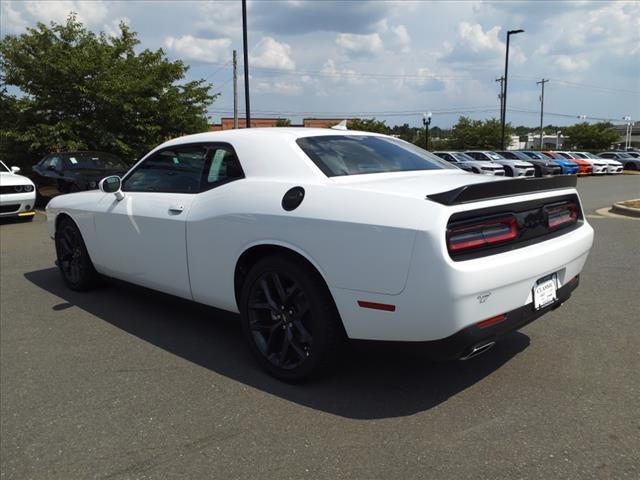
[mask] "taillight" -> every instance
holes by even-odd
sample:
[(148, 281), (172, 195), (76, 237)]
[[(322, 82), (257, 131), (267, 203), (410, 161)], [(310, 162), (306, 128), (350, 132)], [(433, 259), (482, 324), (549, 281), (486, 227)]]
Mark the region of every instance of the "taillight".
[(577, 222), (577, 207), (575, 203), (570, 202), (563, 204), (547, 208), (548, 228), (552, 229), (571, 224)]
[(456, 251), (501, 243), (516, 238), (518, 233), (516, 217), (511, 216), (496, 219), (480, 221), (480, 222), (452, 228), (448, 230), (447, 241), (449, 251)]

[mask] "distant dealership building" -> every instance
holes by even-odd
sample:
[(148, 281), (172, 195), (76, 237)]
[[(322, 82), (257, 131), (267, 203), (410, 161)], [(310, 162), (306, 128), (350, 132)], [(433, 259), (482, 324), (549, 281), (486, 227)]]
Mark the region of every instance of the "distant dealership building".
[[(328, 119), (304, 118), (301, 124), (291, 124), (288, 126), (295, 127), (318, 128), (328, 128), (337, 124), (344, 119)], [(251, 118), (251, 126), (255, 128), (276, 127), (281, 124), (289, 121), (283, 118)], [(209, 131), (217, 131), (233, 129), (233, 117), (222, 117), (219, 124), (209, 124)], [(238, 128), (246, 128), (246, 122), (244, 118), (238, 118)]]

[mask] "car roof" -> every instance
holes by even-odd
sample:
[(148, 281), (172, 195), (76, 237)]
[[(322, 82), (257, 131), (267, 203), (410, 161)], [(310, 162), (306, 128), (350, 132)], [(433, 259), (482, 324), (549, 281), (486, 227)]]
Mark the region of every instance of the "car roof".
[(326, 128), (285, 127), (268, 127), (264, 128), (237, 129), (212, 132), (206, 132), (184, 136), (170, 140), (160, 145), (150, 152), (147, 156), (161, 149), (196, 143), (228, 143), (233, 147), (237, 154), (246, 177), (258, 177), (278, 179), (292, 179), (324, 182), (328, 179), (313, 162), (298, 146), (295, 142), (298, 138), (309, 137), (332, 136), (375, 136), (396, 139), (382, 134), (352, 130), (341, 130)]

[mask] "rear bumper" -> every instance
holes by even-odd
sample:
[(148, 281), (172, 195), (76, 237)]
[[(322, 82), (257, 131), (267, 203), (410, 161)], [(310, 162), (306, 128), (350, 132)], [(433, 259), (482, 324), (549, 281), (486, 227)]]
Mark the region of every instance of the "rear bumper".
[(579, 285), (579, 276), (575, 276), (573, 280), (557, 290), (557, 300), (552, 304), (539, 310), (534, 309), (533, 302), (505, 313), (506, 319), (483, 328), (473, 325), (466, 328), (448, 337), (434, 341), (422, 342), (433, 358), (439, 360), (453, 360), (461, 358), (475, 346), (495, 342), (505, 335), (521, 328), (547, 313), (560, 307), (564, 302), (570, 298), (571, 294)]

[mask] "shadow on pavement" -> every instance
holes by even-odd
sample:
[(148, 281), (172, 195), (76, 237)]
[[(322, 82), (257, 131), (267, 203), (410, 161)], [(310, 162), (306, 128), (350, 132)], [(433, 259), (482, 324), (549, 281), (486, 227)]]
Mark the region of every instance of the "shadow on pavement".
[(169, 352), (222, 375), (290, 401), (318, 410), (352, 419), (372, 419), (405, 416), (432, 408), (491, 374), (529, 345), (529, 337), (517, 332), (506, 337), (487, 353), (467, 362), (432, 363), (424, 352), (406, 345), (371, 342), (350, 342), (336, 371), (320, 379), (299, 385), (290, 385), (275, 380), (262, 371), (252, 359), (245, 345), (237, 315), (131, 285), (111, 282), (92, 292), (78, 293), (65, 288), (56, 267), (27, 273), (25, 277), (35, 285), (61, 298), (63, 302), (51, 308), (58, 311), (75, 305), (96, 317)]

